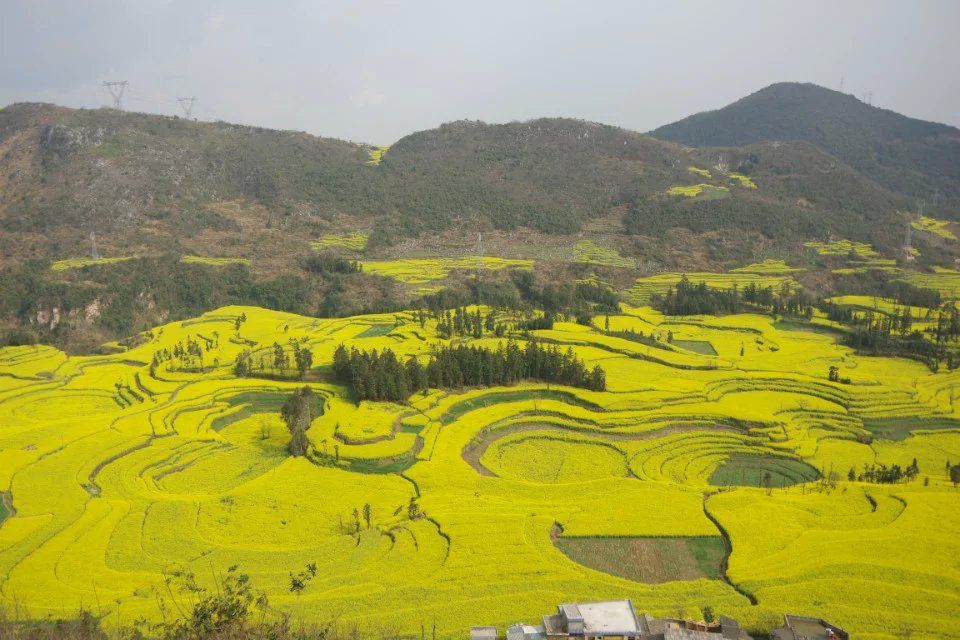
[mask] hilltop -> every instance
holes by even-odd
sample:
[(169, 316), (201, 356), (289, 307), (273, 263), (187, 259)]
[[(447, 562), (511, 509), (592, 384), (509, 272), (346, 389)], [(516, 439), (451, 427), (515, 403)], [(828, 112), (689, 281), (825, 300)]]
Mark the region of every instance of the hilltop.
[(778, 82), (720, 109), (696, 114), (653, 130), (650, 135), (660, 139), (696, 147), (749, 145), (760, 141), (799, 140), (810, 142), (891, 190), (910, 196), (930, 200), (935, 189), (939, 189), (945, 205), (955, 211), (960, 203), (960, 130), (947, 125), (915, 119), (865, 103), (853, 96), (812, 84)]

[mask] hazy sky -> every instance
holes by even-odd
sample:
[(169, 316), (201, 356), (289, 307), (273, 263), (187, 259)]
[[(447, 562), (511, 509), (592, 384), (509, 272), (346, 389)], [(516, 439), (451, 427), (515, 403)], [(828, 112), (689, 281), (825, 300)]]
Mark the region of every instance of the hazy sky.
[(129, 80), (125, 109), (176, 114), (178, 96), (198, 96), (195, 116), (288, 129), (385, 145), (408, 133), (463, 118), (499, 122), (546, 116), (573, 116), (645, 131), (698, 111), (717, 108), (778, 80), (809, 81), (838, 89), (842, 75), (849, 93), (873, 92), (873, 103), (916, 117), (960, 125), (960, 0), (703, 1), (526, 1), (350, 2), (259, 0), (0, 0), (0, 106), (16, 101), (44, 101), (94, 108), (109, 103), (103, 80)]

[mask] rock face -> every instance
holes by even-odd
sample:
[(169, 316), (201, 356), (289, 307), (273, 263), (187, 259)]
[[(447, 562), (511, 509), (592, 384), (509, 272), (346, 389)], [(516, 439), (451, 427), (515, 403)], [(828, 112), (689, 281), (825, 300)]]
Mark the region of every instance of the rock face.
[(85, 148), (100, 145), (106, 132), (103, 128), (75, 127), (70, 127), (58, 124), (44, 125), (40, 131), (40, 145), (44, 164), (50, 166), (59, 164), (67, 160), (72, 156)]
[(83, 307), (70, 310), (63, 315), (60, 307), (56, 306), (39, 309), (31, 319), (31, 324), (51, 330), (55, 329), (64, 321), (71, 327), (75, 328), (92, 326), (101, 316), (104, 303), (99, 297), (94, 299)]

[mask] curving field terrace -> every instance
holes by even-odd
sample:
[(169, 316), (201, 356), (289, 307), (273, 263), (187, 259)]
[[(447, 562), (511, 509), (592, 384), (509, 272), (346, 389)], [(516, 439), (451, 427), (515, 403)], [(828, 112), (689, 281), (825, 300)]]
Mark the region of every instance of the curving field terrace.
[[(439, 637), (459, 637), (470, 624), (506, 625), (570, 600), (631, 597), (639, 611), (699, 617), (705, 605), (759, 630), (769, 630), (784, 611), (828, 618), (862, 638), (893, 638), (908, 624), (917, 636), (960, 638), (949, 614), (960, 610), (959, 495), (945, 476), (946, 461), (960, 462), (960, 417), (952, 399), (960, 372), (933, 374), (916, 362), (856, 355), (825, 334), (781, 328), (764, 315), (667, 318), (646, 307), (625, 307), (609, 320), (613, 331), (673, 332), (676, 344), (656, 347), (608, 335), (596, 328), (561, 322), (535, 336), (571, 348), (590, 366), (600, 364), (608, 374), (606, 393), (538, 384), (419, 393), (406, 404), (352, 403), (345, 388), (327, 382), (334, 350), (340, 343), (425, 359), (441, 342), (430, 319), (423, 328), (412, 314), (319, 319), (231, 306), (145, 333), (141, 345), (117, 354), (70, 357), (48, 346), (0, 349), (0, 599), (7, 610), (35, 616), (70, 614), (85, 605), (115, 621), (158, 616), (165, 575), (176, 569), (193, 570), (201, 582), (212, 583), (214, 573), (238, 563), (277, 605), (309, 618), (392, 625), (411, 636), (435, 619)], [(258, 359), (293, 338), (310, 347), (316, 365), (302, 383), (279, 370), (264, 378), (235, 378), (231, 363), (245, 347)], [(327, 464), (287, 456), (287, 431), (277, 412), (287, 394), (307, 383), (320, 399), (308, 436)], [(916, 457), (921, 477), (907, 484), (878, 485), (846, 480), (849, 468), (879, 463), (907, 465)], [(206, 344), (202, 362), (183, 367), (168, 360), (151, 369), (153, 353), (191, 339)], [(298, 599), (288, 592), (289, 573), (315, 561), (318, 575)], [(370, 504), (371, 522), (354, 528), (354, 512)], [(787, 268), (765, 263), (762, 270), (783, 283)], [(828, 367), (836, 365), (852, 384), (829, 382)]]

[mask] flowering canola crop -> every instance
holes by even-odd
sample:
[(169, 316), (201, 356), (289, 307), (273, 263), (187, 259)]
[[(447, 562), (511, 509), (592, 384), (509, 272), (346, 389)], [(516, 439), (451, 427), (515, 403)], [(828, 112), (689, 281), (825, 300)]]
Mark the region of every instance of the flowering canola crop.
[[(672, 333), (675, 344), (652, 345), (606, 334), (602, 316), (591, 327), (562, 322), (533, 335), (574, 350), (589, 367), (599, 364), (607, 374), (608, 392), (535, 384), (417, 393), (407, 404), (353, 403), (347, 389), (329, 382), (333, 352), (340, 343), (366, 350), (392, 348), (402, 360), (427, 357), (442, 341), (431, 317), (422, 325), (414, 312), (322, 320), (248, 307), (228, 307), (146, 332), (136, 347), (111, 355), (69, 356), (48, 346), (0, 348), (0, 490), (13, 510), (0, 526), (0, 603), (29, 616), (70, 615), (83, 606), (97, 608), (111, 621), (156, 618), (165, 574), (182, 567), (213, 583), (212, 573), (237, 563), (276, 605), (312, 619), (394, 627), (410, 635), (436, 620), (439, 637), (460, 637), (470, 624), (506, 624), (534, 617), (563, 601), (630, 597), (641, 612), (699, 617), (705, 605), (760, 631), (771, 628), (783, 612), (826, 617), (862, 638), (892, 638), (907, 624), (918, 637), (960, 637), (951, 616), (960, 609), (960, 509), (944, 468), (960, 459), (954, 391), (960, 372), (933, 373), (913, 361), (857, 355), (825, 334), (778, 329), (767, 316), (669, 318), (647, 307), (626, 307), (608, 319), (612, 332)], [(572, 561), (553, 544), (556, 537), (730, 537), (727, 577), (644, 584), (597, 571)], [(307, 435), (319, 455), (312, 461), (287, 455), (288, 432), (278, 413), (284, 397), (306, 384), (322, 399)], [(231, 364), (247, 348), (259, 362), (293, 341), (312, 350), (314, 367), (302, 381), (279, 369), (266, 378), (236, 378)], [(921, 474), (906, 484), (880, 485), (846, 479), (849, 469), (877, 463), (908, 465), (916, 458)], [(154, 354), (190, 341), (203, 344), (202, 357), (188, 366), (167, 359), (151, 366)], [(299, 598), (289, 593), (289, 573), (316, 562), (318, 574)], [(787, 269), (770, 268), (771, 283), (788, 281)], [(827, 380), (831, 365), (851, 384)]]

